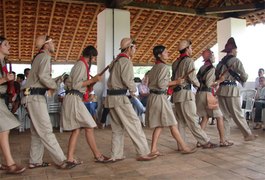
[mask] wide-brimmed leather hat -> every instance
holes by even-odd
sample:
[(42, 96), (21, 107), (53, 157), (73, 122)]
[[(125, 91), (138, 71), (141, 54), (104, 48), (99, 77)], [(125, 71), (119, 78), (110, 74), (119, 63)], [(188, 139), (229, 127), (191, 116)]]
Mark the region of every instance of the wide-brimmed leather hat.
[(227, 42), (225, 46), (225, 50), (224, 48), (221, 52), (225, 52), (228, 53), (232, 51), (232, 49), (236, 49), (237, 47), (235, 41), (233, 37), (230, 37)]

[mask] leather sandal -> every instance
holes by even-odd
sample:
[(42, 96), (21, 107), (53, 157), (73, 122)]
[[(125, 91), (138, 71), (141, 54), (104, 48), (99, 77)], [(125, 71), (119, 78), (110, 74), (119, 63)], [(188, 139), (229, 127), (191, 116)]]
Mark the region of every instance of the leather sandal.
[(213, 143), (209, 141), (207, 144), (203, 145), (202, 146), (203, 149), (208, 149), (217, 148), (218, 146), (218, 145)]
[(59, 169), (68, 170), (74, 168), (77, 164), (73, 162), (68, 161), (64, 161), (63, 164), (59, 165)]
[(47, 162), (43, 162), (41, 163), (30, 163), (28, 167), (30, 169), (40, 168), (45, 167), (51, 166), (51, 164)]
[(25, 167), (19, 166), (15, 164), (12, 165), (8, 166), (7, 165), (7, 169), (6, 173), (9, 174), (18, 174), (22, 173), (27, 169)]
[(193, 148), (187, 151), (188, 150), (184, 150), (180, 151), (182, 155), (183, 154), (189, 154), (193, 153), (197, 151), (197, 149), (198, 148), (194, 147)]
[(148, 161), (153, 160), (158, 156), (156, 155), (150, 155), (150, 154), (146, 156), (141, 156), (135, 159), (138, 161)]
[(157, 149), (157, 151), (149, 153), (148, 156), (152, 156), (150, 157), (155, 156), (164, 156), (164, 154), (161, 154)]
[(0, 165), (0, 170), (7, 170), (7, 165), (1, 164)]
[(235, 143), (231, 142), (230, 142), (226, 140), (224, 142), (220, 142), (220, 147), (228, 147), (233, 145)]
[(105, 163), (114, 163), (124, 160), (124, 158), (117, 159), (111, 158), (110, 159), (104, 162)]
[(93, 162), (102, 163), (106, 163), (110, 158), (107, 157), (102, 154), (98, 157), (95, 157), (95, 161)]

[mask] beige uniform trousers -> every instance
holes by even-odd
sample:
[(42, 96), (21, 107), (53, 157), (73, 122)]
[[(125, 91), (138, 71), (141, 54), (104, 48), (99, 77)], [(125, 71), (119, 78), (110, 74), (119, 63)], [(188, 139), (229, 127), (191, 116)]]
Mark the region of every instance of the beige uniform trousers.
[(124, 135), (125, 131), (123, 130), (126, 130), (134, 145), (137, 153), (137, 155), (142, 156), (147, 155), (150, 151), (148, 145), (147, 140), (141, 125), (140, 121), (137, 116), (131, 104), (123, 104), (122, 106), (114, 107), (115, 108), (110, 108), (110, 112), (112, 119), (111, 123), (112, 131), (112, 153), (111, 158), (115, 159), (119, 159), (124, 158)]
[(218, 96), (218, 100), (220, 108), (223, 114), (224, 120), (225, 139), (229, 139), (230, 133), (230, 124), (229, 120), (232, 118), (239, 128), (244, 137), (246, 137), (252, 134), (252, 133), (244, 117), (243, 113), (241, 109), (240, 102), (240, 97), (230, 97)]
[(178, 123), (178, 127), (181, 135), (185, 142), (187, 142), (186, 139), (186, 134), (185, 130), (186, 126), (187, 125), (193, 135), (199, 143), (204, 145), (210, 141), (210, 139), (207, 135), (201, 128), (197, 121), (195, 120), (199, 117), (196, 114), (196, 105), (194, 101), (185, 101), (183, 102), (179, 102), (175, 103), (176, 118)]
[(48, 113), (46, 100), (44, 96), (38, 95), (31, 95), (28, 97), (29, 101), (27, 105), (31, 120), (31, 138), (30, 159), (30, 163), (40, 163), (44, 162), (42, 160), (44, 152), (44, 146), (49, 152), (49, 153), (53, 160), (57, 165), (61, 165), (66, 158), (53, 132), (51, 121)]

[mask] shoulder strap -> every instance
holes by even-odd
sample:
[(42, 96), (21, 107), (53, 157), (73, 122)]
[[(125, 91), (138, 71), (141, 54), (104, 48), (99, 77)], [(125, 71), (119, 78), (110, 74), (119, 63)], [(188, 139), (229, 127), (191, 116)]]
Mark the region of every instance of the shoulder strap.
[(200, 83), (201, 83), (205, 84), (205, 80), (203, 80), (203, 78), (210, 69), (213, 68), (213, 65), (210, 65), (206, 67), (204, 71), (201, 72), (201, 71), (198, 72), (197, 77)]
[(31, 63), (31, 67), (35, 59), (38, 55), (43, 53), (43, 50), (40, 50), (33, 58), (32, 62)]
[(183, 56), (183, 58), (182, 56), (180, 60), (177, 61), (179, 61), (177, 65), (176, 64), (176, 68), (173, 70), (172, 75), (173, 73), (173, 78), (175, 78), (176, 71), (178, 70), (180, 64), (183, 60), (184, 59), (188, 56)]

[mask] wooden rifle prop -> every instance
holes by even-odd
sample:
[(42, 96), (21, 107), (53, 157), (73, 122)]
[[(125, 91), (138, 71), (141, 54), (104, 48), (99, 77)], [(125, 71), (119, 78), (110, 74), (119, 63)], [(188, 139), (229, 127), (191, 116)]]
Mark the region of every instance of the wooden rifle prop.
[[(7, 86), (8, 99), (10, 103), (12, 103), (12, 99), (16, 93), (14, 85), (14, 80), (10, 80), (12, 81), (8, 81)], [(10, 60), (9, 63), (9, 73), (12, 73), (12, 64)], [(15, 80), (15, 77), (14, 78)]]
[[(97, 75), (101, 76), (110, 68), (110, 64), (108, 65), (98, 74)], [(93, 83), (87, 86), (90, 88), (92, 88), (96, 83), (97, 82)], [(119, 58), (119, 56), (111, 62), (111, 64), (116, 62)], [(91, 78), (95, 77), (91, 75), (90, 75)]]
[[(194, 71), (196, 70), (194, 68), (189, 71), (184, 75), (179, 79), (185, 79)], [(170, 87), (172, 89), (173, 89), (177, 86), (179, 85), (175, 85)]]

